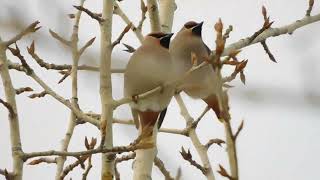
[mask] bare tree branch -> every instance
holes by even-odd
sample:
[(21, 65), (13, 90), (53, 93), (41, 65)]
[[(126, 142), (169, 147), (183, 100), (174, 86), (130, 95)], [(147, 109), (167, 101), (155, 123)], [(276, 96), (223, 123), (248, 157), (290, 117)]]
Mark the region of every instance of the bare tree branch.
[(261, 40), (261, 44), (263, 47), (268, 56), (269, 56), (270, 60), (276, 63), (277, 62), (275, 58), (274, 57), (274, 56), (269, 49), (268, 45), (266, 44), (266, 40), (262, 41)]
[(142, 146), (137, 143), (131, 143), (130, 145), (126, 146), (116, 146), (112, 148), (103, 148), (99, 147), (91, 150), (81, 151), (75, 152), (57, 151), (53, 150), (38, 152), (24, 153), (22, 157), (24, 161), (31, 158), (45, 156), (64, 156), (79, 157), (87, 155), (91, 155), (101, 153), (118, 153), (129, 152), (133, 151), (137, 149), (146, 148), (150, 148), (146, 146)]
[(39, 21), (35, 21), (22, 31), (14, 37), (9, 40), (5, 42), (4, 43), (6, 47), (10, 46), (11, 44), (15, 43), (19, 40), (24, 36), (30, 33), (31, 33), (35, 32), (41, 28), (41, 26), (39, 27), (36, 26), (40, 23)]
[(210, 139), (204, 146), (207, 148), (205, 149), (209, 149), (211, 145), (216, 144), (220, 146), (222, 145), (220, 144), (225, 144), (225, 141), (224, 141), (220, 139)]
[(114, 48), (117, 44), (119, 44), (122, 39), (124, 36), (130, 29), (132, 25), (133, 24), (128, 24), (123, 30), (117, 39), (112, 43), (112, 47)]
[(197, 163), (196, 161), (192, 159), (192, 155), (190, 151), (191, 150), (185, 151), (186, 150), (182, 147), (180, 152), (181, 156), (193, 166), (200, 170), (205, 176), (206, 176), (209, 170), (206, 168)]
[(158, 4), (156, 0), (147, 0), (147, 4), (148, 12), (150, 20), (151, 30), (153, 32), (159, 32), (161, 31), (160, 20), (158, 6)]
[(52, 159), (54, 158), (37, 158), (39, 159), (32, 160), (32, 161), (27, 164), (30, 165), (37, 165), (43, 163), (52, 164), (56, 164), (57, 162), (56, 158)]
[[(204, 169), (206, 169), (206, 174), (204, 174), (209, 180), (213, 180), (215, 179), (210, 161), (209, 160), (209, 156), (208, 156), (206, 147), (202, 144), (201, 143), (199, 138), (195, 130), (195, 128), (190, 128), (188, 134), (202, 162)], [(192, 117), (190, 115), (180, 95), (181, 94), (178, 94), (174, 96), (180, 108), (180, 113), (184, 118), (186, 122), (187, 125), (192, 123), (194, 121)]]
[(128, 24), (132, 24), (131, 29), (135, 34), (139, 41), (142, 42), (144, 38), (141, 30), (136, 27), (129, 18), (122, 10), (118, 4), (116, 3), (115, 2), (114, 9), (114, 14), (115, 14), (121, 17), (124, 22), (128, 25)]
[(307, 11), (306, 12), (306, 16), (310, 16), (311, 12), (313, 8), (314, 2), (314, 0), (309, 0), (309, 4), (307, 5), (309, 5)]
[(241, 131), (242, 130), (244, 125), (244, 121), (242, 120), (236, 132), (237, 133), (235, 133), (233, 138), (236, 140)]
[(34, 90), (30, 87), (21, 87), (23, 88), (15, 89), (16, 95), (18, 95), (25, 92), (30, 92)]
[(72, 6), (75, 8), (80, 11), (83, 11), (84, 12), (92, 18), (96, 20), (100, 23), (101, 23), (105, 20), (101, 17), (101, 14), (91, 12), (89, 9), (85, 8), (82, 6)]
[[(5, 98), (6, 104), (2, 99), (2, 104), (4, 104), (8, 109), (10, 113), (8, 119), (9, 123), (9, 127), (11, 146), (11, 151), (13, 162), (12, 172), (14, 180), (22, 180), (23, 172), (23, 166), (24, 162), (21, 157), (22, 151), (22, 144), (20, 135), (20, 131), (18, 113), (15, 96), (16, 96), (16, 93), (12, 83), (11, 78), (8, 67), (8, 62), (6, 54), (6, 50), (8, 46), (12, 42), (14, 42), (19, 39), (26, 33), (23, 32), (34, 31), (38, 30), (33, 24), (30, 28), (24, 31), (14, 38), (9, 41), (4, 43), (0, 36), (0, 74), (2, 81), (4, 92), (6, 99)], [(10, 175), (6, 176), (6, 172), (5, 174), (6, 178), (12, 177)]]
[(12, 106), (7, 102), (6, 102), (0, 98), (0, 104), (3, 104), (4, 107), (7, 108), (8, 112), (9, 110), (9, 115), (13, 117), (16, 116), (16, 115)]
[[(286, 34), (293, 34), (294, 31), (307, 25), (320, 21), (320, 14), (318, 14), (313, 16), (305, 17), (292, 23), (291, 24), (276, 28), (270, 28), (266, 30), (252, 41), (251, 43), (250, 41), (250, 37), (252, 36), (245, 38), (243, 38), (237, 42), (231, 44), (226, 47), (223, 52), (223, 55), (227, 55), (234, 51), (254, 44), (259, 43), (271, 37), (274, 37)], [(216, 53), (216, 51), (212, 51), (211, 56), (214, 56)]]
[(71, 42), (65, 39), (55, 32), (53, 30), (49, 29), (49, 32), (53, 38), (57, 40), (61, 43), (69, 47), (70, 47), (71, 43)]
[(166, 180), (174, 180), (174, 179), (170, 174), (170, 172), (166, 169), (164, 164), (162, 160), (158, 157), (155, 157), (154, 163), (162, 173), (164, 175), (165, 179)]

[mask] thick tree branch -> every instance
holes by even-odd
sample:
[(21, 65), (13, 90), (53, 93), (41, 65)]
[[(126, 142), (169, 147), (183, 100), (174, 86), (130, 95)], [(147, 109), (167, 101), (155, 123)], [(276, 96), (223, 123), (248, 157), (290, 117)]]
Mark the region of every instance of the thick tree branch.
[[(78, 41), (79, 37), (78, 36), (80, 20), (82, 12), (82, 11), (79, 10), (76, 14), (75, 16), (72, 34), (70, 38), (70, 44), (72, 55), (72, 62), (73, 62), (71, 70), (71, 77), (72, 97), (71, 102), (72, 106), (77, 107), (78, 107), (78, 65), (80, 58), (81, 55), (85, 49), (93, 43), (94, 39), (90, 41), (79, 51), (78, 48)], [(77, 124), (76, 121), (76, 115), (71, 111), (68, 125), (67, 130), (65, 134), (65, 137), (62, 139), (61, 144), (60, 150), (63, 151), (67, 151), (75, 128)], [(68, 171), (64, 170), (63, 171), (64, 164), (66, 160), (66, 157), (62, 156), (57, 158), (56, 176), (56, 180), (60, 180), (61, 179), (63, 180), (64, 176), (68, 174)], [(85, 0), (80, 0), (80, 6), (83, 6)], [(70, 171), (73, 169), (71, 164), (69, 167)], [(85, 161), (87, 157), (82, 157)], [(75, 164), (74, 167), (76, 166)]]
[(154, 32), (159, 32), (161, 31), (160, 20), (158, 6), (158, 4), (156, 0), (147, 0), (147, 4), (149, 19), (150, 19), (151, 31)]
[[(101, 40), (100, 41), (100, 90), (101, 108), (102, 110), (100, 122), (101, 141), (100, 146), (104, 148), (113, 148), (113, 131), (112, 127), (113, 111), (113, 107), (111, 103), (113, 100), (112, 93), (111, 70), (111, 64), (112, 44), (111, 40), (112, 36), (112, 25), (114, 5), (115, 4), (114, 0), (103, 0), (102, 17), (104, 21), (100, 23)], [(101, 176), (101, 180), (112, 180), (114, 176), (114, 160), (115, 156), (111, 154), (102, 154), (102, 165)]]
[(18, 40), (24, 35), (29, 32), (33, 32), (37, 30), (36, 25), (39, 23), (33, 23), (35, 24), (30, 26), (25, 30), (23, 31), (15, 37), (7, 42), (3, 42), (0, 37), (0, 74), (2, 81), (3, 86), (6, 99), (6, 103), (2, 102), (9, 110), (9, 118), (8, 116), (10, 134), (11, 146), (11, 150), (13, 162), (13, 171), (12, 173), (14, 180), (22, 180), (23, 172), (23, 161), (21, 157), (22, 151), (22, 146), (20, 134), (19, 120), (17, 106), (15, 97), (16, 93), (12, 83), (11, 78), (8, 67), (8, 61), (6, 56), (6, 52), (7, 46), (14, 42)]
[(159, 2), (160, 12), (160, 16), (161, 28), (162, 32), (169, 33), (171, 32), (174, 18), (174, 12), (177, 8), (177, 6), (175, 2), (175, 0), (160, 0)]

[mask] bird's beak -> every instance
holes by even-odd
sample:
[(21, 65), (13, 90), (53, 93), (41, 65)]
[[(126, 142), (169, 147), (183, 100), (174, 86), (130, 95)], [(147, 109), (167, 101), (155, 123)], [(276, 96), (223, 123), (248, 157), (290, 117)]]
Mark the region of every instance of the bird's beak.
[(173, 35), (173, 33), (170, 33), (164, 36), (160, 39), (160, 43), (163, 47), (168, 48), (169, 48), (170, 40)]
[(192, 33), (196, 35), (201, 37), (202, 31), (203, 21), (201, 22), (197, 25), (192, 28)]
[(175, 33), (170, 33), (166, 35), (162, 38), (166, 38), (171, 39), (171, 38), (174, 34)]

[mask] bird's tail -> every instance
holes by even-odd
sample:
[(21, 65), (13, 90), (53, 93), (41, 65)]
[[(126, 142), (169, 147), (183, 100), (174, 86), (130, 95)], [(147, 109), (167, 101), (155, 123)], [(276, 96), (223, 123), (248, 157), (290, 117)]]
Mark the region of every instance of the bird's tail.
[(221, 116), (221, 111), (219, 107), (219, 104), (218, 99), (216, 95), (210, 95), (210, 96), (204, 99), (203, 99), (207, 104), (215, 113), (218, 118), (219, 119), (220, 119), (222, 115)]
[(159, 130), (161, 126), (165, 117), (167, 110), (167, 108), (163, 109), (165, 110), (162, 110), (159, 116), (158, 121), (158, 128)]
[(152, 136), (153, 130), (154, 127), (157, 121), (158, 117), (160, 113), (161, 112), (147, 111), (138, 111), (140, 121), (141, 129), (141, 135), (149, 137)]

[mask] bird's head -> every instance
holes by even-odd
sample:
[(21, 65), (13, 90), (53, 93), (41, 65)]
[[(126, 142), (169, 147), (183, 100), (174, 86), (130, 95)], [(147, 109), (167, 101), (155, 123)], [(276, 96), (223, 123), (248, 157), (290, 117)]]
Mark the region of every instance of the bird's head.
[(198, 23), (194, 21), (190, 21), (186, 23), (185, 23), (182, 29), (181, 30), (182, 32), (196, 36), (201, 37), (202, 35), (202, 28), (203, 22)]
[(170, 44), (170, 40), (173, 35), (173, 33), (168, 33), (168, 34), (160, 32), (155, 32), (148, 34), (145, 39), (145, 41), (155, 42), (160, 44), (163, 47), (167, 49), (168, 49)]

